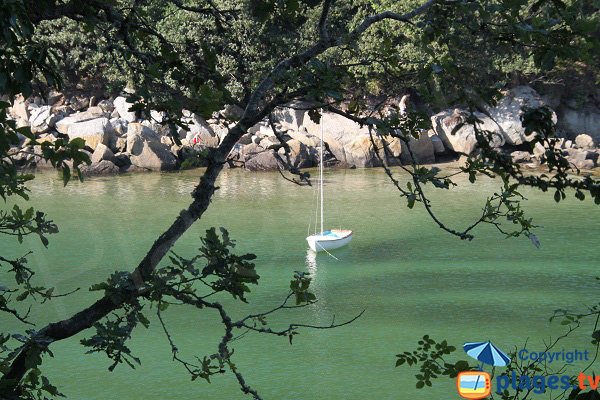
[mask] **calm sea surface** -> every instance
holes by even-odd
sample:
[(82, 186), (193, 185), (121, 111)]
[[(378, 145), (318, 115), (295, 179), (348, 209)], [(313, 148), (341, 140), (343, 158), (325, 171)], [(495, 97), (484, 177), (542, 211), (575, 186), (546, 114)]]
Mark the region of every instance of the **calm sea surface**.
[[(472, 242), (464, 242), (438, 229), (419, 206), (410, 211), (380, 170), (345, 170), (326, 173), (326, 226), (353, 229), (355, 233), (352, 245), (335, 253), (338, 260), (326, 255), (310, 256), (305, 240), (309, 225), (314, 226), (316, 195), (313, 189), (290, 184), (275, 173), (224, 172), (219, 182), (220, 187), (208, 212), (177, 244), (175, 251), (185, 257), (199, 247), (199, 237), (209, 226), (226, 227), (238, 244), (235, 251), (256, 253), (260, 283), (249, 296), (249, 305), (222, 299), (235, 317), (277, 306), (287, 293), (293, 270), (310, 270), (318, 303), (305, 309), (285, 312), (270, 319), (276, 328), (294, 322), (325, 325), (346, 320), (365, 310), (364, 316), (351, 325), (332, 330), (302, 330), (291, 346), (287, 339), (250, 334), (234, 343), (236, 364), (251, 385), (266, 399), (371, 399), (458, 398), (453, 380), (439, 379), (431, 389), (415, 390), (415, 368), (394, 368), (395, 354), (416, 348), (416, 343), (424, 333), (460, 346), (467, 341), (491, 340), (506, 352), (524, 347), (533, 351), (542, 349), (543, 342), (564, 332), (564, 326), (547, 321), (556, 308), (584, 309), (585, 305), (597, 302), (600, 286), (594, 277), (600, 275), (600, 209), (589, 200), (582, 202), (572, 199), (557, 205), (547, 193), (527, 192), (526, 208), (539, 224), (540, 249), (534, 248), (527, 238), (505, 239), (490, 227), (480, 228)], [(63, 292), (82, 287), (81, 292), (35, 307), (31, 316), (41, 324), (67, 317), (98, 298), (99, 293), (87, 291), (90, 285), (104, 280), (114, 270), (132, 270), (161, 232), (190, 201), (189, 194), (201, 172), (197, 171), (175, 174), (148, 174), (88, 179), (84, 183), (72, 182), (64, 189), (57, 174), (40, 174), (32, 185), (32, 205), (44, 210), (59, 225), (61, 232), (52, 236), (48, 250), (32, 238), (19, 245), (2, 237), (1, 254), (18, 256), (33, 248), (30, 263), (38, 272), (38, 282)], [(171, 360), (170, 348), (152, 310), (148, 310), (152, 326), (135, 330), (130, 346), (143, 364), (134, 370), (121, 366), (112, 373), (106, 371), (111, 362), (101, 355), (87, 355), (78, 341), (91, 333), (51, 346), (56, 358), (45, 359), (44, 371), (69, 399), (245, 399), (231, 373), (213, 377), (211, 385), (202, 380), (192, 381), (182, 368)], [(181, 354), (190, 357), (213, 354), (223, 333), (215, 313), (171, 306), (165, 315)], [(443, 221), (463, 228), (480, 213), (484, 199), (500, 185), (493, 180), (430, 193)], [(588, 338), (591, 326), (584, 326), (558, 349), (591, 349)], [(28, 328), (1, 314), (1, 330), (23, 331)], [(466, 358), (461, 349), (450, 360)]]

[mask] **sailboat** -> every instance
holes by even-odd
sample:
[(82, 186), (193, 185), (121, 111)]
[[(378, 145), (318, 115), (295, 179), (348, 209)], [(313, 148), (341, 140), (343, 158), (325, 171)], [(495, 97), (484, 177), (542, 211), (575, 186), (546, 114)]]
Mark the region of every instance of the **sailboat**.
[[(333, 250), (347, 245), (352, 239), (352, 231), (344, 229), (336, 229), (324, 230), (324, 204), (323, 175), (323, 155), (324, 151), (323, 130), (323, 120), (321, 122), (319, 176), (320, 212), (320, 232), (309, 236), (306, 239), (311, 250), (315, 252)], [(322, 112), (322, 119), (324, 116)]]

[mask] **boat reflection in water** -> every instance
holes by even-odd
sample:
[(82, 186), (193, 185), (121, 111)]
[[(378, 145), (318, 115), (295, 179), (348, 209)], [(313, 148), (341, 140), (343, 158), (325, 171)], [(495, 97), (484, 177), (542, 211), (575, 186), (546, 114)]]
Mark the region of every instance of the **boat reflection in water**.
[(307, 270), (313, 278), (316, 276), (317, 268), (317, 253), (313, 251), (310, 249), (308, 249), (306, 255), (305, 261)]

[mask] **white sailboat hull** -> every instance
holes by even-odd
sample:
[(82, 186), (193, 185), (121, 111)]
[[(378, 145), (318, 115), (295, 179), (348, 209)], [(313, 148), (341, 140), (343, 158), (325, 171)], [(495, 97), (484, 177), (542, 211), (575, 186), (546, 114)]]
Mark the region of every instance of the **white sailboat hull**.
[(350, 243), (352, 239), (352, 230), (342, 230), (334, 229), (332, 230), (309, 236), (306, 239), (311, 250), (316, 252), (333, 250), (344, 246)]

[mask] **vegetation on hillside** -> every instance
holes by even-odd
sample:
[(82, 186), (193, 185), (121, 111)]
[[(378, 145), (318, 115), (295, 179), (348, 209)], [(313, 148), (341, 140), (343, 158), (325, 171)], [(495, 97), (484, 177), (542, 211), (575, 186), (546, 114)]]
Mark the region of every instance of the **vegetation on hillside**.
[[(577, 72), (588, 84), (580, 85), (581, 90), (590, 90), (589, 83), (600, 80), (600, 56), (597, 50), (600, 37), (600, 17), (597, 4), (592, 1), (559, 1), (551, 3), (529, 0), (469, 1), (437, 4), (422, 18), (408, 25), (392, 20), (381, 21), (352, 42), (324, 52), (317, 63), (307, 66), (297, 78), (307, 80), (344, 77), (327, 95), (347, 99), (384, 95), (394, 96), (408, 90), (418, 94), (429, 104), (442, 106), (468, 99), (483, 88), (498, 89), (516, 82), (562, 82)], [(201, 13), (189, 11), (198, 6), (178, 1), (144, 1), (136, 6), (128, 41), (120, 41), (122, 34), (101, 16), (83, 15), (73, 20), (67, 17), (41, 21), (33, 37), (34, 41), (53, 51), (57, 66), (68, 88), (107, 95), (116, 94), (126, 85), (142, 87), (146, 83), (164, 80), (163, 91), (186, 94), (185, 102), (200, 96), (221, 102), (242, 104), (247, 101), (252, 89), (278, 62), (313, 43), (320, 12), (320, 1), (228, 1), (218, 0)], [(418, 5), (418, 1), (400, 2), (381, 0), (337, 2), (329, 17), (332, 37), (340, 36), (367, 16), (385, 11), (402, 13)], [(203, 79), (195, 84), (190, 81), (190, 73), (196, 74), (202, 70)], [(114, 7), (127, 7), (130, 2), (118, 0)], [(327, 69), (329, 75), (323, 76), (323, 69)]]

